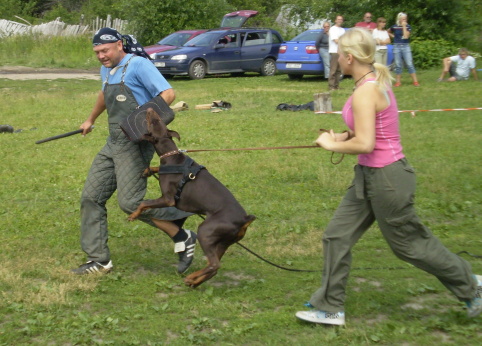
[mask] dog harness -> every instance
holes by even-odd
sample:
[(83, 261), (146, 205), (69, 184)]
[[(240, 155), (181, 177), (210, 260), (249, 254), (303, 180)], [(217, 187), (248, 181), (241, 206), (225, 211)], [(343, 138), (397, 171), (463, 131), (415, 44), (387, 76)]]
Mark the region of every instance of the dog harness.
[(176, 165), (160, 165), (158, 175), (165, 174), (179, 174), (179, 173), (183, 174), (182, 179), (178, 183), (176, 195), (174, 197), (177, 202), (179, 199), (185, 184), (195, 179), (198, 173), (203, 169), (205, 169), (205, 166), (199, 165), (194, 166), (195, 161), (189, 157), (186, 156), (186, 160), (182, 164)]

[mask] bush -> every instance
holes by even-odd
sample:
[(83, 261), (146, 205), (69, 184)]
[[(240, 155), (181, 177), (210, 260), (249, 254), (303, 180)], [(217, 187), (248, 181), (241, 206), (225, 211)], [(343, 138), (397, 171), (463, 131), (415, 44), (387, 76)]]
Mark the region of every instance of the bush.
[(413, 39), (410, 44), (412, 52), (414, 63), (417, 69), (427, 69), (433, 67), (441, 66), (441, 60), (446, 57), (456, 55), (459, 48), (452, 43), (442, 39), (434, 40), (429, 40)]

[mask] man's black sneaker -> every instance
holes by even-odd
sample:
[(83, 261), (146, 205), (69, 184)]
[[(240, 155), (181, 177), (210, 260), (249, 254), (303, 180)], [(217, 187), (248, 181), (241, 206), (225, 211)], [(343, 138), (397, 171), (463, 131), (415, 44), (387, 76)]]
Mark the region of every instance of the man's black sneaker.
[(113, 266), (112, 261), (100, 262), (88, 261), (87, 263), (83, 264), (77, 268), (71, 270), (71, 272), (77, 275), (81, 275), (99, 273), (106, 274), (110, 272), (112, 270)]
[(179, 254), (179, 261), (177, 269), (178, 273), (185, 273), (192, 263), (194, 258), (194, 254), (196, 243), (197, 237), (195, 233), (189, 230), (184, 230), (188, 234), (188, 238), (184, 241), (176, 243), (175, 244), (174, 252)]

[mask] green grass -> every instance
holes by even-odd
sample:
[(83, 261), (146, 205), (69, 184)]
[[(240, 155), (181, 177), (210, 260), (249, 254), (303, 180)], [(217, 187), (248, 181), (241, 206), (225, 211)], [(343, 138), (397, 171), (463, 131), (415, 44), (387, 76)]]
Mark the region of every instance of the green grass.
[[(392, 254), (375, 225), (353, 249), (353, 269), (348, 283), (346, 304), (347, 324), (344, 328), (317, 326), (298, 322), (293, 315), (319, 286), (321, 274), (286, 272), (264, 263), (237, 246), (231, 247), (223, 259), (219, 274), (195, 290), (186, 287), (175, 271), (176, 258), (171, 241), (163, 234), (140, 222), (128, 223), (113, 197), (109, 202), (110, 246), (116, 271), (106, 276), (74, 277), (68, 271), (86, 260), (79, 243), (79, 198), (90, 163), (105, 141), (107, 130), (105, 115), (99, 119), (93, 132), (84, 138), (75, 136), (39, 145), (33, 144), (39, 139), (76, 129), (87, 118), (100, 86), (99, 82), (83, 80), (15, 81), (2, 79), (0, 87), (1, 123), (24, 131), (0, 135), (1, 160), (0, 219), (2, 225), (0, 235), (0, 345), (52, 344), (179, 345), (199, 344), (234, 345), (370, 345), (426, 345), (438, 343), (477, 345), (482, 343), (481, 318), (467, 319), (462, 305), (433, 277), (400, 261)], [(204, 165), (234, 193), (247, 211), (258, 218), (248, 230), (243, 244), (272, 261), (293, 268), (319, 270), (322, 263), (321, 236), (352, 177), (355, 157), (349, 156), (338, 166), (330, 164), (330, 153), (319, 149), (294, 149), (290, 150), (191, 153), (191, 157)], [(170, 127), (181, 134), (180, 149), (205, 149), (303, 145), (312, 145), (320, 128), (346, 129), (339, 115), (317, 115), (309, 111), (283, 112), (274, 110), (279, 103), (301, 104), (311, 101), (314, 93), (326, 91), (327, 82), (314, 76), (291, 82), (286, 76), (264, 77), (249, 74), (241, 78), (211, 77), (196, 82), (180, 77), (171, 81), (179, 100), (187, 102), (191, 110), (178, 113)], [(420, 112), (414, 117), (407, 113), (400, 114), (402, 138), (405, 154), (418, 173), (417, 209), (422, 219), (452, 252), (465, 251), (481, 255), (481, 111), (454, 111), (450, 112)], [(403, 75), (404, 86), (395, 90), (400, 109), (423, 109), (481, 107), (482, 90), (479, 82), (435, 83), (439, 71), (419, 71), (420, 89), (409, 85), (408, 74)], [(220, 99), (233, 103), (233, 109), (220, 113), (194, 110), (194, 106)], [(342, 80), (343, 90), (333, 93), (333, 108), (339, 111), (350, 92), (354, 81)], [(148, 199), (158, 197), (160, 189), (153, 178), (149, 183)], [(482, 273), (482, 260), (465, 256), (476, 273)], [(205, 263), (199, 247), (193, 270), (201, 268)], [(188, 228), (195, 229), (201, 220), (195, 216), (187, 221)]]
[(73, 37), (54, 36), (50, 37), (36, 34), (31, 36), (19, 35), (8, 37), (4, 37), (0, 39), (0, 60), (2, 65), (9, 65), (35, 67), (70, 68), (85, 69), (98, 68), (98, 62), (92, 50), (92, 39), (90, 34), (81, 36)]

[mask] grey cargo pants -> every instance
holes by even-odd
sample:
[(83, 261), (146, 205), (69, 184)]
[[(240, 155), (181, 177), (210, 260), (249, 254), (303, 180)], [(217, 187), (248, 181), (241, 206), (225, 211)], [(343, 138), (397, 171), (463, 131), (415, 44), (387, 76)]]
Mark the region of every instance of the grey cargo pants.
[(472, 276), (471, 266), (467, 261), (449, 251), (420, 221), (414, 209), (415, 175), (413, 168), (409, 165), (406, 159), (402, 159), (383, 168), (373, 168), (357, 165), (355, 169), (355, 178), (325, 231), (323, 237), (324, 262), (321, 287), (311, 296), (310, 303), (318, 309), (330, 312), (344, 311), (345, 291), (351, 263), (351, 249), (376, 219), (386, 241), (397, 257), (435, 276), (461, 301), (473, 299), (476, 289), (476, 283)]
[[(107, 214), (106, 203), (116, 190), (119, 206), (125, 213), (130, 214), (135, 210), (145, 196), (147, 184), (147, 179), (141, 177), (142, 172), (149, 165), (154, 153), (154, 148), (150, 143), (144, 142), (135, 144), (127, 139), (118, 124), (110, 124), (110, 135), (105, 145), (94, 159), (85, 183), (81, 198), (81, 246), (88, 256), (88, 260), (101, 262), (110, 260), (110, 252), (107, 244), (108, 240)], [(193, 215), (172, 207), (166, 208), (151, 209), (144, 212), (138, 219), (154, 226), (151, 219), (168, 220), (177, 220)]]

